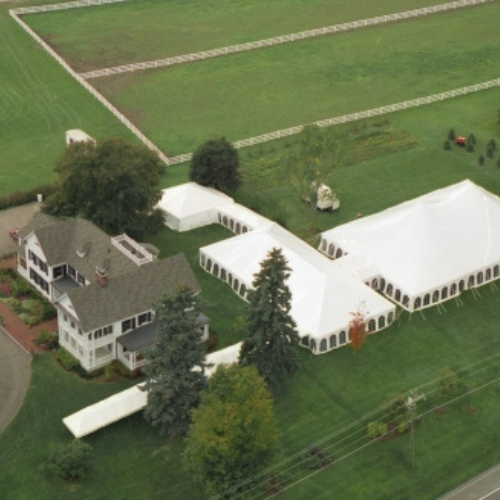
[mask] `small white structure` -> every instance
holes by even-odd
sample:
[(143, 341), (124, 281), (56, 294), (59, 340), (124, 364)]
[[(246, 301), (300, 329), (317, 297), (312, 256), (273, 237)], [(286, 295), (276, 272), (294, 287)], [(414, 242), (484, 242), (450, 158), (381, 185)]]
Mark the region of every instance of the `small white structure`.
[(66, 146), (79, 142), (92, 142), (95, 144), (96, 140), (83, 131), (79, 129), (66, 130)]
[[(141, 383), (103, 400), (93, 405), (87, 407), (63, 419), (63, 422), (73, 435), (77, 438), (83, 437), (137, 412), (145, 408), (147, 404), (147, 393), (139, 388), (145, 384)], [(219, 365), (224, 364), (232, 364), (238, 361), (239, 354), (241, 347), (241, 343), (237, 343), (224, 349), (217, 351), (206, 356), (206, 363), (210, 365), (206, 370), (207, 377), (211, 376)]]
[(161, 208), (165, 213), (165, 224), (170, 228), (177, 231), (182, 232), (197, 228), (217, 222), (217, 211), (224, 206), (234, 203), (233, 199), (219, 191), (212, 188), (202, 186), (194, 182), (184, 184), (165, 189), (161, 199), (155, 208)]
[(320, 210), (337, 210), (340, 206), (340, 202), (336, 196), (332, 191), (330, 187), (324, 184), (320, 184), (317, 190), (317, 208)]
[(241, 298), (246, 298), (247, 292), (252, 285), (254, 274), (260, 270), (260, 264), (274, 247), (281, 249), (292, 271), (287, 283), (292, 293), (292, 303), (291, 314), (296, 322), (303, 346), (310, 348), (313, 353), (320, 354), (344, 345), (348, 342), (348, 326), (354, 313), (361, 309), (365, 312), (369, 331), (373, 333), (390, 325), (394, 319), (395, 306), (341, 266), (330, 261), (306, 243), (275, 223), (271, 223), (260, 228), (205, 247), (200, 249), (200, 264), (205, 270), (228, 284)]
[[(462, 291), (480, 286), (500, 278), (500, 198), (469, 181), (469, 180), (441, 189), (373, 215), (337, 227), (322, 234), (320, 250), (342, 264), (348, 253), (348, 259), (357, 259), (356, 266), (360, 269), (364, 266), (372, 270), (362, 278), (372, 280), (372, 286), (409, 311), (414, 311), (435, 305), (458, 296)], [(353, 266), (354, 261), (345, 264)]]

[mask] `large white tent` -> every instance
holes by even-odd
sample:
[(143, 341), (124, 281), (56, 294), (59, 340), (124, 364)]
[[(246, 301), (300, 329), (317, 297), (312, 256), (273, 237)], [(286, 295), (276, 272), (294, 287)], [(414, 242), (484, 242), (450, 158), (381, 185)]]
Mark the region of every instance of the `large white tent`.
[(345, 344), (348, 340), (348, 326), (354, 313), (361, 310), (365, 313), (370, 332), (374, 332), (387, 326), (393, 321), (395, 306), (370, 288), (344, 268), (326, 258), (306, 243), (275, 223), (271, 223), (253, 231), (204, 247), (200, 249), (200, 263), (204, 269), (230, 285), (244, 299), (262, 262), (273, 248), (281, 249), (292, 271), (287, 283), (292, 293), (292, 316), (296, 322), (303, 346), (308, 346), (314, 353), (323, 353)]
[[(147, 393), (139, 388), (145, 384), (140, 383), (101, 401), (93, 405), (87, 407), (63, 419), (63, 422), (73, 435), (77, 438), (83, 437), (135, 413), (145, 408), (147, 403)], [(241, 347), (241, 343), (237, 343), (224, 349), (211, 353), (206, 356), (206, 363), (209, 365), (205, 372), (208, 378), (213, 374), (219, 365), (226, 365), (235, 363), (238, 359)]]
[(217, 214), (217, 210), (224, 206), (233, 204), (234, 203), (232, 198), (213, 188), (205, 187), (193, 182), (183, 184), (162, 190), (162, 197), (156, 207), (162, 209), (165, 213), (165, 224), (172, 229), (181, 232), (186, 231), (207, 225), (218, 222)]
[(218, 210), (217, 218), (219, 223), (237, 234), (248, 232), (271, 223), (272, 221), (249, 209), (237, 203), (223, 205)]
[(322, 234), (319, 250), (341, 262), (346, 254), (372, 266), (380, 273), (377, 280), (373, 271), (374, 285), (407, 310), (412, 311), (431, 306), (457, 296), (465, 289), (476, 287), (500, 277), (500, 198), (466, 179), (457, 184), (441, 189), (373, 215), (337, 227)]

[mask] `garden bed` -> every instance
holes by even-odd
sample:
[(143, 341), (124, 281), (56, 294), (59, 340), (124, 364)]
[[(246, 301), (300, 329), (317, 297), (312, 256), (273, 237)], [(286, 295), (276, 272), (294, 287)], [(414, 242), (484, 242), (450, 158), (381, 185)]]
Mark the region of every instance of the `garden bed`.
[(17, 272), (10, 268), (0, 269), (0, 300), (5, 304), (29, 327), (37, 325), (45, 321), (51, 320), (57, 316), (56, 310), (51, 303), (33, 288), (26, 280), (19, 276)]

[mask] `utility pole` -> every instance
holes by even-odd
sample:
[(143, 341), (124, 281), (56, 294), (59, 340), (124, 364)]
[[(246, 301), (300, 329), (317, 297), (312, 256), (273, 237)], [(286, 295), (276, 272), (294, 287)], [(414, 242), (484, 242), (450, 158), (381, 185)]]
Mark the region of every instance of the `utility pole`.
[(409, 453), (409, 466), (410, 470), (413, 466), (414, 458), (414, 438), (415, 422), (417, 402), (420, 400), (425, 398), (425, 395), (421, 394), (420, 395), (416, 395), (411, 391), (407, 399), (405, 404), (410, 413), (410, 430)]

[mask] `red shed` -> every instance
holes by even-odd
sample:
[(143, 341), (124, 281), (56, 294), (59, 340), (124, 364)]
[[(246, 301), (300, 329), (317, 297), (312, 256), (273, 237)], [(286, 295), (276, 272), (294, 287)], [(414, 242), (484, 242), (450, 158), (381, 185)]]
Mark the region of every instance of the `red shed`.
[(456, 136), (456, 144), (460, 146), (465, 146), (467, 141), (467, 138), (462, 136), (458, 136), (457, 138)]

